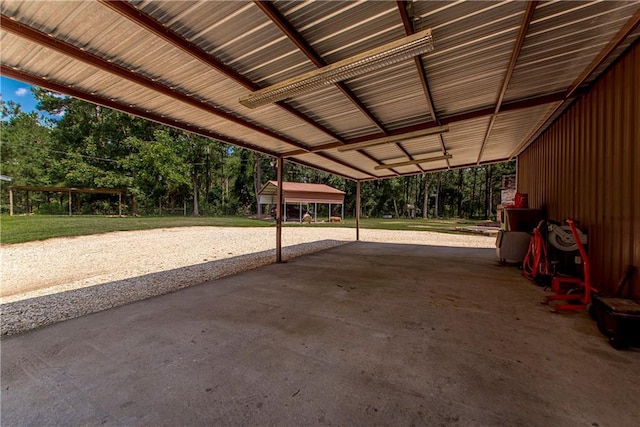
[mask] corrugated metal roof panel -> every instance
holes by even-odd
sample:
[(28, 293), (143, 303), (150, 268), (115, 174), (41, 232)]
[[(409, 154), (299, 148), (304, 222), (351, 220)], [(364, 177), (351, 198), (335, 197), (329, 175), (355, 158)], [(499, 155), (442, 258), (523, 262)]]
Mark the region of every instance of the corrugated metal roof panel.
[(546, 104), (540, 106), (498, 114), (485, 148), (482, 159), (484, 161), (490, 161), (508, 158), (513, 150), (536, 129), (539, 124), (541, 118), (551, 109), (554, 104)]
[(525, 2), (504, 3), (484, 2), (456, 3), (443, 10), (441, 3), (419, 2), (414, 4), (415, 13), (420, 17), (419, 28), (432, 28), (434, 39), (435, 50), (423, 56), (429, 82), (431, 86), (434, 103), (439, 114), (449, 114), (486, 106), (495, 103), (500, 86), (504, 78), (506, 66), (512, 51), (525, 7)]
[(562, 90), (568, 88), (616, 33), (619, 29), (640, 6), (639, 2), (567, 2), (561, 1), (540, 4), (536, 9), (510, 84), (505, 96), (507, 100)]

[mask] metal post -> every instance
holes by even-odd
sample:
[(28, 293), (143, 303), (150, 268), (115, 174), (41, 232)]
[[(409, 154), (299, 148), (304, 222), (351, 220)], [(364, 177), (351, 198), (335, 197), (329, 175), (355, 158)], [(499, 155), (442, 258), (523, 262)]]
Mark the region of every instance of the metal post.
[(68, 193), (68, 200), (69, 214), (71, 217), (72, 213), (72, 194), (70, 190)]
[(122, 193), (119, 193), (118, 196), (119, 198), (118, 203), (118, 207), (119, 217), (123, 216), (122, 215)]
[(342, 221), (344, 221), (344, 200), (343, 200), (341, 212), (342, 217)]
[(361, 208), (360, 206), (361, 200), (360, 187), (360, 183), (359, 179), (356, 183), (356, 240), (359, 241), (360, 239), (359, 233), (360, 213)]
[(277, 198), (276, 221), (276, 262), (281, 263), (282, 261), (282, 218), (283, 196), (283, 174), (284, 158), (280, 155), (277, 160)]
[(301, 224), (302, 220), (302, 202), (299, 202), (299, 221)]
[(13, 189), (10, 188), (9, 191), (9, 202), (10, 212), (10, 216), (13, 216), (14, 210), (13, 193)]
[(27, 215), (30, 214), (31, 209), (30, 206), (29, 191), (26, 191), (26, 213)]
[(317, 222), (317, 213), (318, 211), (317, 206), (317, 202), (315, 202), (314, 209), (314, 222), (318, 223)]
[(331, 221), (331, 203), (329, 203), (328, 206), (328, 219), (330, 223)]

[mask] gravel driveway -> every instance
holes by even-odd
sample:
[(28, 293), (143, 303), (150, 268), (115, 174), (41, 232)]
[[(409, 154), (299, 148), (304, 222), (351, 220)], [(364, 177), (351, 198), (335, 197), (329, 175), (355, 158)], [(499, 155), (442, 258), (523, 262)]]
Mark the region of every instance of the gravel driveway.
[[(275, 228), (186, 227), (139, 231), (117, 232), (87, 236), (51, 239), (43, 241), (0, 246), (2, 268), (0, 275), (0, 303), (2, 307), (2, 335), (14, 333), (46, 324), (127, 303), (271, 263), (275, 257)], [(355, 229), (300, 226), (283, 228), (283, 259), (287, 259), (350, 242), (355, 240)], [(421, 231), (397, 231), (364, 229), (359, 233), (362, 241), (494, 248), (494, 237), (446, 234)]]

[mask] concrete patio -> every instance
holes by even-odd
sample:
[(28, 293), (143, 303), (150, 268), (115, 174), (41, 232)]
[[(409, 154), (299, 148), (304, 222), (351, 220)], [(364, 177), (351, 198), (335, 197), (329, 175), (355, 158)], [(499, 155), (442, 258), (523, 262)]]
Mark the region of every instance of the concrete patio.
[(273, 265), (50, 326), (2, 340), (2, 425), (408, 425), (540, 425), (635, 426), (640, 418), (640, 351), (613, 351), (585, 313), (556, 315), (540, 304), (544, 291), (523, 279), (517, 268), (498, 266), (493, 249), (481, 249), (356, 242)]

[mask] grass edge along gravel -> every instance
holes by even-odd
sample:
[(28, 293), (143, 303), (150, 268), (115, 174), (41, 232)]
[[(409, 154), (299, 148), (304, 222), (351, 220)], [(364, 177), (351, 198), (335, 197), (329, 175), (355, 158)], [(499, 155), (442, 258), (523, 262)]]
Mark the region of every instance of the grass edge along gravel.
[[(265, 227), (274, 226), (275, 222), (271, 219), (260, 220), (255, 218), (234, 216), (205, 217), (171, 216), (127, 217), (85, 216), (27, 215), (15, 216), (4, 215), (0, 216), (0, 243), (5, 244), (12, 244), (44, 240), (57, 237), (69, 237), (98, 234), (119, 231), (130, 231), (163, 228), (202, 226), (241, 227)], [(395, 230), (432, 231), (450, 233), (461, 233), (460, 228), (477, 224), (481, 221), (462, 220), (420, 219), (392, 219), (364, 218), (360, 220), (360, 228)], [(348, 218), (342, 223), (321, 222), (309, 224), (302, 224), (295, 222), (284, 223), (285, 227), (340, 227), (355, 228), (355, 219)]]

